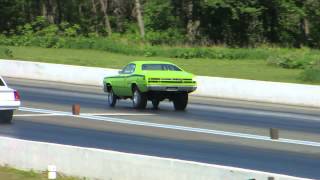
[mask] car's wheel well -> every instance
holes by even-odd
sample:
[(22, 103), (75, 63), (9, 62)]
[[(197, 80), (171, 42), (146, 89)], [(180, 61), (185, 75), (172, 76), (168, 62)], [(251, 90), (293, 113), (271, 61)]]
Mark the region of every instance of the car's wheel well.
[(136, 83), (132, 83), (131, 88), (132, 92), (136, 89), (134, 88), (138, 88), (138, 87)]
[(110, 92), (112, 88), (111, 84), (110, 83), (106, 83), (106, 87), (105, 85), (107, 92)]

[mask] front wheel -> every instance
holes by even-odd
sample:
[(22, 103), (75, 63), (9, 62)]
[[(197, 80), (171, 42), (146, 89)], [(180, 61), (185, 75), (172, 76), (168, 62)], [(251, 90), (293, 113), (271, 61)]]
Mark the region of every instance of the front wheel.
[(175, 110), (180, 111), (184, 111), (186, 109), (188, 101), (188, 93), (178, 93), (180, 94), (176, 94), (173, 99), (173, 102)]
[(0, 113), (0, 123), (9, 123), (7, 124), (11, 123), (13, 116), (13, 110), (1, 110)]
[(107, 99), (108, 104), (110, 107), (114, 107), (117, 101), (117, 98), (112, 89), (108, 92)]
[(133, 103), (133, 107), (137, 109), (145, 109), (145, 108), (147, 104), (147, 97), (145, 93), (140, 92), (138, 88), (136, 86), (133, 90), (133, 98), (132, 96)]

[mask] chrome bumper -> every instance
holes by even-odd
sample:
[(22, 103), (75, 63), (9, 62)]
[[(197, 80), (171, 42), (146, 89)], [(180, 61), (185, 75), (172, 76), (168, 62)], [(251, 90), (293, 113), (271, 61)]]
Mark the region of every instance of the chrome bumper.
[(191, 92), (196, 90), (197, 87), (195, 86), (160, 86), (154, 85), (156, 86), (147, 86), (147, 89), (150, 91), (168, 91), (172, 92), (179, 91)]

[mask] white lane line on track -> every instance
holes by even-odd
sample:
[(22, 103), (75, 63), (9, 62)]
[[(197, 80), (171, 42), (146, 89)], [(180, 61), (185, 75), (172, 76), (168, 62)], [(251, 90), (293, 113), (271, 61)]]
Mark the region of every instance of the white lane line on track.
[(58, 114), (66, 116), (83, 118), (86, 119), (96, 120), (123, 124), (133, 125), (149, 127), (153, 127), (167, 129), (184, 131), (191, 132), (203, 133), (208, 134), (225, 136), (232, 137), (249, 139), (267, 141), (272, 142), (292, 144), (299, 145), (311, 146), (316, 147), (320, 147), (320, 143), (318, 142), (298, 140), (290, 139), (280, 138), (277, 140), (273, 140), (269, 138), (271, 137), (266, 136), (249, 134), (224, 131), (207, 129), (182, 126), (165, 124), (152, 123), (139, 121), (129, 120), (117, 118), (103, 117), (99, 116), (85, 115), (73, 115), (69, 112), (56, 111), (41, 109), (22, 107), (19, 108), (20, 112), (21, 111), (37, 113)]
[(152, 116), (157, 114), (153, 114), (149, 113), (150, 114), (144, 113), (139, 113), (141, 114), (137, 113), (81, 113), (81, 115), (97, 116)]
[(66, 115), (58, 114), (15, 114), (14, 117), (43, 117), (58, 116), (64, 116)]
[[(151, 116), (156, 114), (141, 114), (125, 113), (81, 113), (81, 115), (90, 116)], [(54, 113), (50, 114), (15, 114), (14, 117), (38, 117), (55, 116), (66, 116), (66, 114), (63, 114)]]

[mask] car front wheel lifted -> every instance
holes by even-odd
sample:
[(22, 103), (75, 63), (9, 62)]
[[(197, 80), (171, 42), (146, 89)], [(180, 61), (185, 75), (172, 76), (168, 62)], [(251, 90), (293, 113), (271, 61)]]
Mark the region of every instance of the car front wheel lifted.
[(173, 102), (175, 110), (180, 111), (182, 111), (186, 109), (188, 101), (188, 93), (178, 93), (180, 94), (176, 94), (173, 99)]

